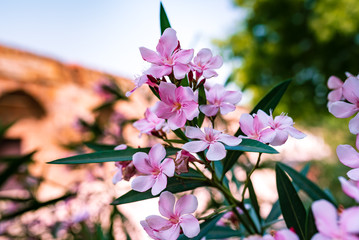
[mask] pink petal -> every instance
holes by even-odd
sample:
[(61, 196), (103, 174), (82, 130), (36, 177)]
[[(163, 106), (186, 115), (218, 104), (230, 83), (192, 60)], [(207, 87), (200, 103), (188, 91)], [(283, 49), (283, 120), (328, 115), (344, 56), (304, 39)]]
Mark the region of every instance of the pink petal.
[(189, 101), (191, 102), (186, 102), (186, 103), (182, 105), (182, 110), (187, 120), (192, 120), (199, 115), (198, 104), (194, 101)]
[(341, 101), (336, 101), (338, 102), (334, 102), (329, 105), (329, 112), (338, 118), (346, 118), (351, 116), (357, 112), (358, 110), (358, 108), (353, 104), (348, 103)]
[(337, 89), (342, 87), (343, 85), (343, 83), (338, 77), (334, 76), (330, 76), (328, 80), (327, 85), (329, 89)]
[(340, 222), (341, 227), (345, 232), (353, 234), (358, 234), (359, 232), (359, 207), (351, 207), (351, 208), (344, 210), (341, 215)]
[(319, 233), (317, 233), (310, 239), (313, 240), (332, 240), (332, 238), (331, 237), (327, 237)]
[(240, 144), (242, 140), (243, 139), (226, 134), (220, 134), (218, 137), (218, 141), (219, 141), (229, 146), (236, 146)]
[(344, 82), (343, 87), (343, 96), (350, 102), (354, 104), (357, 104), (355, 103), (359, 102), (359, 80), (355, 77), (350, 77)]
[(169, 177), (173, 177), (175, 169), (175, 165), (174, 160), (170, 158), (166, 158), (162, 163), (161, 166), (162, 172), (168, 176)]
[(159, 200), (159, 210), (161, 214), (162, 215), (170, 219), (174, 212), (175, 196), (171, 193), (167, 191), (165, 191), (161, 193)]
[(275, 240), (299, 240), (299, 237), (293, 232), (288, 229), (282, 229), (284, 230), (280, 230), (275, 233)]
[(171, 106), (166, 103), (162, 101), (158, 101), (154, 106), (153, 110), (154, 112), (159, 118), (166, 119), (170, 118), (173, 115), (172, 110), (172, 106)]
[(237, 104), (242, 98), (242, 92), (240, 91), (226, 91), (226, 93), (224, 97), (223, 96), (223, 101), (228, 102), (232, 104)]
[(351, 182), (342, 177), (339, 177), (339, 180), (341, 184), (343, 192), (350, 197), (354, 199), (358, 202), (359, 202), (359, 190), (358, 186), (357, 186)]
[(317, 228), (320, 233), (325, 235), (326, 236), (335, 236), (339, 231), (337, 220), (338, 216), (336, 210), (332, 204), (325, 200), (317, 200), (319, 201), (315, 201), (312, 205), (312, 209), (316, 225)]
[(208, 150), (206, 154), (207, 159), (211, 161), (215, 161), (223, 159), (226, 156), (226, 152), (225, 148), (223, 144), (219, 142), (216, 142), (212, 144), (211, 143)]
[(145, 221), (140, 221), (141, 226), (143, 227), (146, 232), (151, 238), (156, 240), (160, 240), (159, 238), (155, 236), (155, 231), (151, 228), (149, 226), (147, 222)]
[(211, 69), (206, 69), (208, 70), (204, 70), (203, 72), (203, 76), (206, 80), (207, 79), (218, 76), (218, 74), (216, 73), (217, 72)]
[(175, 50), (178, 45), (178, 40), (176, 35), (176, 31), (171, 28), (167, 28), (163, 33), (156, 48), (156, 49), (160, 54), (162, 56), (167, 58), (172, 55), (173, 51)]
[[(161, 82), (159, 86), (159, 93), (161, 100), (167, 104), (168, 104), (172, 105), (176, 100), (176, 90), (177, 88), (175, 84), (165, 82)], [(157, 116), (159, 115), (157, 114), (156, 114)]]
[(185, 114), (181, 111), (177, 111), (177, 113), (173, 114), (172, 115), (168, 120), (168, 126), (173, 130), (175, 130), (184, 126), (186, 122), (187, 118), (186, 120)]
[(214, 116), (218, 113), (219, 107), (214, 105), (203, 105), (199, 106), (199, 108), (201, 111), (202, 112), (207, 116)]
[(158, 174), (152, 187), (151, 192), (153, 196), (158, 195), (161, 191), (165, 189), (167, 185), (167, 176), (164, 174)]
[(175, 53), (174, 56), (175, 66), (179, 63), (184, 65), (188, 65), (191, 61), (193, 57), (194, 51), (193, 49), (190, 49), (186, 50), (181, 50)]
[(329, 92), (328, 96), (328, 100), (332, 102), (339, 101), (341, 100), (343, 96), (342, 92), (342, 88), (341, 88), (334, 90), (330, 92)]
[(198, 235), (200, 231), (200, 228), (198, 220), (193, 216), (191, 215), (184, 215), (186, 216), (182, 216), (181, 219), (180, 225), (183, 231), (184, 235), (188, 236), (186, 237), (192, 238)]
[(173, 66), (173, 71), (175, 78), (179, 80), (179, 79), (183, 79), (185, 76), (190, 70), (190, 69), (189, 65), (184, 64), (180, 63), (177, 63), (177, 64)]
[(177, 224), (173, 224), (169, 229), (159, 232), (158, 231), (158, 236), (163, 240), (175, 240), (179, 237), (180, 231), (180, 226)]
[(352, 134), (359, 134), (359, 115), (358, 113), (355, 117), (350, 120), (349, 125), (349, 129)]
[(168, 221), (168, 220), (156, 215), (151, 215), (146, 218), (146, 222), (150, 228), (160, 231), (161, 230), (170, 228), (172, 225), (170, 221)]
[(297, 139), (301, 139), (305, 137), (307, 137), (305, 136), (307, 135), (302, 132), (291, 126), (289, 127), (287, 127), (286, 130), (291, 136)]
[(269, 143), (274, 146), (277, 146), (282, 145), (287, 141), (288, 137), (288, 133), (286, 131), (280, 130), (275, 130), (275, 138), (271, 141)]
[(220, 106), (220, 111), (222, 115), (224, 115), (235, 110), (236, 108), (233, 104), (225, 102), (223, 102)]
[(172, 73), (172, 68), (171, 66), (163, 65), (157, 65), (153, 64), (147, 71), (147, 74), (150, 75), (151, 75), (156, 78), (160, 78), (164, 76), (166, 76)]
[(345, 165), (352, 168), (359, 168), (359, 154), (352, 146), (348, 145), (338, 145), (337, 150), (336, 148), (337, 155), (340, 161)]
[(187, 126), (185, 131), (185, 135), (189, 138), (194, 139), (203, 139), (205, 138), (205, 134), (202, 132), (200, 128), (196, 127)]
[(270, 128), (269, 128), (262, 130), (260, 133), (259, 139), (255, 139), (258, 140), (264, 143), (271, 143), (274, 139), (276, 136), (276, 131)]
[(259, 132), (260, 131), (264, 128), (269, 126), (269, 123), (272, 119), (273, 118), (263, 111), (262, 110), (258, 110), (258, 111), (254, 118), (253, 123), (253, 124), (255, 131)]
[(207, 65), (206, 67), (212, 69), (216, 69), (220, 68), (223, 64), (223, 60), (221, 56), (217, 56), (213, 57)]
[(197, 65), (203, 65), (203, 63), (206, 63), (210, 61), (213, 55), (212, 54), (211, 50), (207, 48), (204, 48), (200, 50), (197, 54), (194, 60), (194, 63)]
[(156, 52), (153, 51), (149, 49), (144, 47), (140, 47), (140, 52), (143, 59), (148, 62), (157, 64), (161, 63), (161, 59)]
[(166, 154), (165, 148), (159, 143), (155, 145), (150, 149), (149, 154), (150, 155), (148, 155), (152, 163), (153, 163), (152, 166), (159, 166), (162, 160), (165, 158)]
[(347, 172), (347, 176), (351, 179), (355, 181), (359, 181), (359, 168), (354, 168), (356, 169), (353, 169)]
[(193, 141), (185, 143), (182, 147), (182, 149), (187, 151), (190, 152), (195, 153), (203, 151), (209, 146), (209, 144), (203, 141)]
[(140, 173), (147, 174), (151, 174), (152, 171), (154, 166), (150, 165), (149, 157), (146, 153), (142, 152), (138, 152), (133, 155), (133, 163), (135, 167)]
[(193, 213), (197, 208), (198, 207), (198, 203), (197, 199), (194, 195), (190, 194), (192, 195), (185, 195), (180, 198), (177, 202), (175, 206), (175, 210), (174, 212), (177, 216), (181, 216), (185, 214)]
[(131, 186), (132, 189), (139, 192), (144, 192), (151, 188), (155, 182), (155, 180), (153, 176), (151, 175), (148, 175), (144, 176), (138, 176), (132, 181)]
[(252, 135), (254, 133), (253, 124), (253, 117), (249, 114), (245, 113), (241, 115), (239, 123), (240, 123), (240, 127), (243, 133), (247, 135), (248, 136)]
[(112, 182), (114, 185), (122, 180), (122, 169), (118, 169), (112, 179)]
[(356, 148), (359, 149), (359, 134), (357, 134), (356, 137)]

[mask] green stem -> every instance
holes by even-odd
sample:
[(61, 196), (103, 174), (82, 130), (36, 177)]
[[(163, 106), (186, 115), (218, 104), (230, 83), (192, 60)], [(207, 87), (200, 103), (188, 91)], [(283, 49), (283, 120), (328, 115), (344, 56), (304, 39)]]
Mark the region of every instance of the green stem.
[(244, 187), (242, 194), (242, 202), (244, 201), (244, 197), (246, 190), (248, 187), (249, 181), (251, 176), (255, 170), (259, 167), (260, 161), (260, 160), (262, 153), (259, 153), (259, 154), (256, 164), (252, 169), (247, 176)]

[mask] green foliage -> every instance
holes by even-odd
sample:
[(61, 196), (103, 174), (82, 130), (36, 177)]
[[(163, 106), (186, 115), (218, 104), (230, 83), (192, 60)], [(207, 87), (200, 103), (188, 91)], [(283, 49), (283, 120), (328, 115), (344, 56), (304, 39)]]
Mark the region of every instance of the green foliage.
[(247, 9), (247, 16), (244, 23), (240, 25), (235, 33), (223, 41), (218, 41), (218, 45), (228, 54), (227, 59), (240, 59), (242, 64), (234, 73), (231, 79), (243, 87), (251, 89), (255, 95), (255, 101), (261, 97), (266, 86), (270, 86), (287, 78), (293, 78), (293, 85), (289, 90), (288, 97), (283, 101), (282, 110), (289, 113), (296, 119), (307, 120), (307, 124), (315, 125), (323, 122), (323, 116), (328, 115), (326, 107), (326, 98), (327, 92), (326, 81), (330, 75), (335, 75), (343, 79), (345, 70), (357, 75), (358, 71), (359, 61), (358, 56), (359, 54), (359, 3), (355, 0), (280, 0), (276, 1), (256, 0), (235, 0), (235, 5)]

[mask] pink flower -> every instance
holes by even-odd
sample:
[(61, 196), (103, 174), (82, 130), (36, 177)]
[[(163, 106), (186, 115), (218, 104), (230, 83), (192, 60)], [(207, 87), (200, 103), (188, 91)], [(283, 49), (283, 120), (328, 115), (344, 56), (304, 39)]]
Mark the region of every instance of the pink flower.
[(235, 146), (241, 144), (241, 139), (236, 137), (225, 134), (219, 131), (212, 128), (204, 128), (204, 133), (200, 128), (192, 127), (187, 126), (186, 128), (185, 135), (189, 138), (194, 139), (198, 139), (200, 140), (188, 142), (184, 144), (182, 148), (183, 149), (189, 152), (193, 152), (195, 153), (203, 151), (206, 149), (208, 149), (206, 156), (208, 160), (212, 161), (221, 160), (226, 156), (226, 152), (225, 147), (223, 143), (230, 146)]
[(184, 126), (187, 120), (192, 120), (198, 116), (199, 112), (198, 108), (198, 104), (195, 100), (195, 96), (191, 88), (181, 86), (177, 88), (174, 84), (170, 83), (162, 82), (159, 87), (159, 92), (161, 101), (157, 102), (153, 110), (158, 117), (163, 119), (167, 119), (169, 127), (173, 130), (180, 128)]
[(332, 90), (328, 95), (328, 100), (331, 102), (339, 101), (343, 99), (343, 83), (339, 78), (335, 76), (331, 76), (328, 80), (328, 82), (327, 84), (329, 89), (333, 89)]
[(175, 172), (178, 174), (184, 173), (188, 172), (188, 166), (189, 162), (193, 162), (198, 160), (193, 156), (193, 155), (188, 152), (184, 150), (182, 150), (178, 152), (175, 160)]
[(359, 207), (354, 207), (344, 210), (340, 215), (340, 217), (338, 217), (337, 211), (332, 204), (325, 200), (317, 200), (312, 205), (312, 209), (316, 225), (319, 232), (313, 236), (312, 240), (329, 240), (333, 239), (340, 240), (359, 240), (358, 233), (359, 235)]
[(179, 43), (176, 35), (176, 31), (171, 28), (167, 28), (162, 35), (156, 48), (157, 52), (151, 50), (141, 46), (140, 51), (143, 59), (153, 64), (147, 73), (157, 78), (170, 75), (172, 71), (176, 79), (183, 79), (190, 70), (189, 64), (193, 57), (193, 49), (185, 50), (177, 49)]
[(197, 54), (197, 55), (193, 60), (192, 68), (197, 72), (198, 77), (202, 75), (205, 79), (209, 79), (209, 78), (218, 76), (218, 74), (212, 69), (217, 69), (221, 67), (223, 63), (222, 57), (218, 56), (213, 57), (212, 53), (210, 49), (205, 48), (200, 50)]
[(241, 130), (248, 138), (260, 141), (264, 143), (268, 143), (272, 142), (276, 135), (274, 131), (273, 130), (269, 128), (269, 123), (270, 117), (263, 111), (262, 110), (258, 110), (257, 114), (253, 114), (253, 116), (249, 114), (242, 114), (239, 121)]
[(153, 131), (158, 131), (164, 129), (162, 128), (166, 128), (166, 124), (164, 119), (162, 119), (158, 118), (156, 114), (154, 114), (150, 108), (147, 108), (147, 109), (145, 113), (145, 118), (143, 119), (141, 119), (133, 123), (133, 126), (138, 129), (141, 133), (149, 134)]
[(253, 235), (246, 238), (243, 240), (299, 240), (299, 238), (295, 233), (288, 229), (283, 229), (278, 231), (277, 231), (272, 235), (274, 236), (267, 234), (263, 236), (264, 237), (257, 235)]
[(116, 184), (122, 180), (123, 179), (127, 181), (129, 181), (136, 173), (136, 169), (134, 166), (132, 161), (118, 161), (120, 162), (115, 162), (116, 172), (112, 179), (112, 183), (115, 184)]
[(160, 144), (155, 144), (151, 149), (148, 154), (142, 152), (138, 152), (133, 155), (133, 163), (138, 172), (144, 174), (135, 178), (132, 182), (131, 186), (134, 191), (144, 192), (151, 188), (152, 188), (151, 193), (155, 195), (159, 194), (162, 190), (166, 188), (167, 182), (167, 177), (171, 177), (174, 175), (175, 165), (173, 159), (169, 158), (165, 158), (166, 154), (164, 147)]
[(359, 154), (352, 146), (348, 145), (339, 145), (336, 150), (337, 154), (338, 157), (342, 164), (349, 167), (353, 168), (355, 169), (350, 170), (347, 174), (349, 178), (355, 181), (359, 181)]
[(136, 89), (140, 87), (144, 84), (147, 84), (151, 86), (155, 86), (157, 85), (152, 82), (151, 82), (146, 73), (146, 71), (142, 76), (135, 78), (134, 82), (135, 86), (131, 91), (126, 92), (126, 97), (129, 97)]
[(209, 103), (210, 104), (204, 105), (202, 105), (199, 107), (202, 112), (207, 116), (215, 116), (218, 112), (220, 109), (220, 113), (224, 115), (235, 110), (235, 104), (236, 104), (240, 101), (242, 97), (242, 93), (239, 91), (226, 91), (224, 87), (222, 85), (216, 84), (208, 91), (206, 89), (206, 97)]
[(292, 118), (287, 116), (282, 113), (281, 115), (277, 116), (273, 119), (272, 113), (270, 113), (270, 117), (268, 119), (268, 126), (269, 124), (271, 130), (274, 131), (275, 135), (274, 139), (268, 143), (272, 144), (270, 145), (276, 146), (284, 144), (287, 140), (289, 135), (295, 138), (300, 139), (304, 138), (306, 135), (300, 131), (293, 127), (294, 123)]
[(345, 194), (354, 199), (355, 199), (355, 201), (359, 203), (359, 181), (357, 181), (349, 180), (349, 181), (342, 177), (339, 177), (339, 181), (341, 182), (342, 189)]
[(145, 221), (141, 221), (141, 224), (149, 235), (151, 237), (154, 239), (167, 240), (173, 240), (178, 239), (181, 228), (185, 236), (192, 238), (198, 235), (200, 228), (198, 220), (192, 215), (189, 213), (193, 213), (197, 209), (198, 203), (196, 197), (193, 195), (186, 195), (182, 197), (175, 203), (175, 196), (171, 193), (167, 191), (161, 193), (159, 200), (159, 210), (162, 216), (166, 217), (165, 218), (155, 215), (148, 216)]

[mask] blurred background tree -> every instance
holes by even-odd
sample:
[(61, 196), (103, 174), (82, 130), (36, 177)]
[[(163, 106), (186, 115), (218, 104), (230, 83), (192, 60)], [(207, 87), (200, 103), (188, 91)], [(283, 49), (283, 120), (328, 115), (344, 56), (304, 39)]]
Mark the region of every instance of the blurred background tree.
[(278, 0), (274, 1), (264, 0), (233, 0), (236, 6), (247, 9), (247, 17), (237, 28), (236, 32), (225, 40), (217, 41), (218, 45), (223, 49), (224, 56), (229, 60), (239, 60), (240, 66), (229, 79), (245, 89), (249, 89), (254, 93), (254, 103), (270, 88), (281, 81), (290, 78), (294, 80), (280, 105), (282, 111), (287, 112), (297, 121), (313, 126), (322, 124), (325, 120), (325, 116), (329, 116), (326, 106), (327, 91), (326, 82), (330, 75), (335, 75), (344, 80), (346, 71), (356, 75), (359, 70), (359, 7), (357, 0)]

